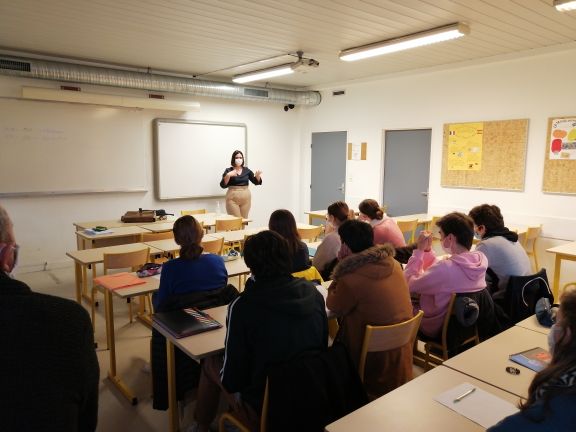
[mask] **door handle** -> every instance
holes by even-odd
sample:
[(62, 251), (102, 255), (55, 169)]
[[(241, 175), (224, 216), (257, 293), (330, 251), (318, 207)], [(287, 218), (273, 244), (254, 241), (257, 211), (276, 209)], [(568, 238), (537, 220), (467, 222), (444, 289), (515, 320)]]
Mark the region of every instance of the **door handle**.
[(429, 192), (421, 192), (421, 195), (427, 197), (429, 196)]
[(344, 192), (345, 186), (343, 182), (340, 187), (337, 188), (339, 191)]

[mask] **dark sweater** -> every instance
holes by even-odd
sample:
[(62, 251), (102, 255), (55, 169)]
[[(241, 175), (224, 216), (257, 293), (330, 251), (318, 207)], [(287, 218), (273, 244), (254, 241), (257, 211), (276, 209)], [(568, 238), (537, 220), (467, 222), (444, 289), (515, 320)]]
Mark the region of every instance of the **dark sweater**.
[(88, 313), (78, 303), (57, 297), (32, 292), (26, 284), (8, 277), (4, 272), (0, 271), (0, 391), (1, 429), (8, 431), (95, 431), (97, 422), (98, 400), (99, 366), (94, 348), (93, 330)]

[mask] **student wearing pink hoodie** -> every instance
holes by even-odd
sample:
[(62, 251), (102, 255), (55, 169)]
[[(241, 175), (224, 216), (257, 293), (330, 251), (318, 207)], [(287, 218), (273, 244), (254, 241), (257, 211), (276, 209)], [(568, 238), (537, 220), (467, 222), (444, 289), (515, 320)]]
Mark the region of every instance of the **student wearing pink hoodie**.
[(404, 273), (412, 297), (419, 297), (419, 303), (414, 306), (423, 310), (424, 314), (420, 329), (423, 334), (430, 337), (439, 336), (452, 293), (473, 292), (480, 291), (486, 287), (485, 275), (488, 264), (486, 256), (482, 252), (470, 251), (474, 234), (474, 225), (472, 219), (467, 215), (457, 212), (453, 212), (439, 219), (436, 224), (439, 228), (442, 248), (449, 256), (444, 259), (438, 259), (432, 249), (432, 237), (430, 232), (421, 232), (417, 242), (417, 248), (413, 252), (405, 268)]

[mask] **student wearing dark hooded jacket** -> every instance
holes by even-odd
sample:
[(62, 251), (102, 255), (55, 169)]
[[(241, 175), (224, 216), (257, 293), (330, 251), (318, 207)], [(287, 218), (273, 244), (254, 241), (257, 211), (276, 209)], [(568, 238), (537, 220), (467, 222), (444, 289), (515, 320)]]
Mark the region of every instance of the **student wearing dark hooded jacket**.
[(263, 231), (247, 239), (244, 248), (244, 259), (252, 274), (240, 296), (228, 305), (227, 330), (224, 356), (214, 356), (203, 361), (195, 413), (198, 432), (207, 431), (217, 412), (220, 393), (224, 395), (236, 417), (251, 426), (250, 430), (258, 430), (258, 422), (268, 370), (272, 367), (292, 359), (302, 352), (327, 349), (328, 327), (324, 299), (312, 282), (291, 276), (291, 262), (286, 241), (277, 232)]

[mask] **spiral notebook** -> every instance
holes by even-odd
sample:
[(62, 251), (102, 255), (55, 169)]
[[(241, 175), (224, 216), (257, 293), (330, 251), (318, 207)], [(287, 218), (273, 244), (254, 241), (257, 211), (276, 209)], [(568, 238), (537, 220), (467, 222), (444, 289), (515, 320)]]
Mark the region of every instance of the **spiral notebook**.
[(205, 312), (195, 308), (186, 308), (167, 312), (158, 312), (153, 315), (153, 321), (157, 323), (177, 338), (181, 338), (208, 331), (221, 328), (222, 324), (217, 321)]

